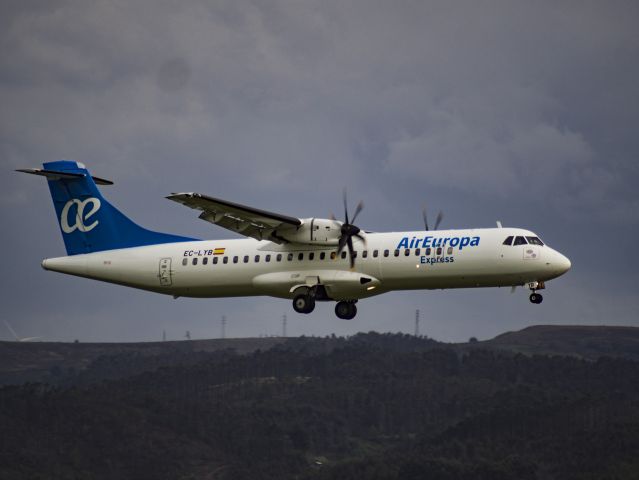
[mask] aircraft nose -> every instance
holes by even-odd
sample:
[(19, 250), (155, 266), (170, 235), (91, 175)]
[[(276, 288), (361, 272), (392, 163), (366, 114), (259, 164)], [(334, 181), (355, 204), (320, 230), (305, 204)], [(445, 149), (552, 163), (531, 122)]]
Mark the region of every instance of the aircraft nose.
[(561, 253), (557, 252), (558, 256), (557, 265), (560, 270), (562, 274), (568, 271), (571, 267), (571, 263), (569, 259)]

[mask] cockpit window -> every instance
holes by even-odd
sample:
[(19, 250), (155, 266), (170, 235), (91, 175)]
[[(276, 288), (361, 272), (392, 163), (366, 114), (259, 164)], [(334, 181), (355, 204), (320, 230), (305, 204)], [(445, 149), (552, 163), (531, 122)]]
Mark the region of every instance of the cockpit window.
[(523, 245), (527, 244), (527, 243), (526, 239), (522, 236), (516, 236), (513, 245)]
[(543, 246), (545, 244), (537, 237), (531, 236), (527, 236), (526, 239), (527, 239), (529, 244), (535, 245), (539, 245)]
[(503, 243), (503, 245), (512, 245), (512, 242), (514, 237), (512, 236), (508, 236)]

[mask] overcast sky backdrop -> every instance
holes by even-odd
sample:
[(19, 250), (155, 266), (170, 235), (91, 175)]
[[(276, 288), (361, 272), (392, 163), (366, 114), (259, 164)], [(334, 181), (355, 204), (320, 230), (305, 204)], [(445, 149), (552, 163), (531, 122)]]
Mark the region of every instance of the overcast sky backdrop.
[[(41, 336), (47, 340), (115, 341), (160, 339), (164, 329), (170, 339), (220, 336), (220, 316), (228, 317), (227, 336), (279, 334), (283, 313), (287, 313), (289, 335), (349, 334), (369, 330), (413, 332), (415, 309), (421, 309), (422, 333), (444, 341), (483, 338), (535, 324), (606, 324), (639, 326), (639, 233), (639, 3), (635, 1), (258, 1), (4, 1), (0, 7), (0, 214), (2, 224), (1, 315), (23, 336)], [(359, 302), (357, 318), (349, 322), (336, 319), (332, 304), (320, 304), (311, 315), (295, 315), (289, 301), (266, 298), (214, 299), (177, 299), (41, 270), (40, 260), (65, 253), (45, 180), (12, 171), (59, 159), (82, 160), (95, 175), (116, 181), (102, 191), (121, 210), (147, 228), (203, 238), (235, 238), (232, 233), (198, 219), (195, 212), (163, 198), (171, 192), (196, 191), (298, 217), (327, 216), (341, 211), (341, 190), (347, 185), (352, 206), (361, 198), (367, 205), (357, 224), (374, 231), (421, 229), (421, 205), (427, 204), (432, 218), (440, 208), (445, 211), (444, 228), (491, 227), (500, 219), (507, 226), (528, 227), (572, 260), (572, 271), (548, 284), (543, 305), (531, 305), (526, 290), (493, 289), (397, 292)], [(0, 323), (0, 339), (12, 338)]]

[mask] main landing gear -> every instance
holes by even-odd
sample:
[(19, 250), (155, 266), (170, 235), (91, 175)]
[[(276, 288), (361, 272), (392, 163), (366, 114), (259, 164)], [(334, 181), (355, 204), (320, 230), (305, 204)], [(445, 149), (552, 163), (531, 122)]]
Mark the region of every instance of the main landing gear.
[[(311, 292), (297, 294), (293, 300), (293, 307), (296, 312), (304, 314), (309, 314), (314, 310), (316, 302), (316, 296)], [(357, 309), (355, 304), (356, 300), (352, 300), (350, 301), (341, 301), (336, 304), (335, 308), (335, 312), (338, 318), (346, 320), (351, 320), (357, 315)]]
[(313, 295), (307, 294), (298, 294), (293, 300), (293, 307), (296, 312), (305, 314), (309, 314), (314, 310), (315, 306), (315, 299)]
[(354, 318), (357, 313), (357, 309), (354, 301), (341, 301), (336, 304), (335, 308), (335, 312), (338, 318), (345, 320), (350, 320)]

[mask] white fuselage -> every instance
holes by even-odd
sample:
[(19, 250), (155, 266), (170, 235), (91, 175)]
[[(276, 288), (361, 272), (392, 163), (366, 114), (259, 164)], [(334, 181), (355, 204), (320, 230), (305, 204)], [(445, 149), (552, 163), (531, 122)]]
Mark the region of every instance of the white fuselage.
[(41, 264), (46, 269), (175, 296), (196, 297), (220, 297), (265, 295), (293, 299), (296, 289), (324, 285), (330, 297), (335, 300), (354, 300), (394, 290), (513, 286), (546, 281), (565, 273), (571, 266), (566, 257), (546, 245), (503, 245), (508, 236), (535, 236), (531, 231), (512, 228), (377, 233), (366, 233), (366, 244), (355, 238), (354, 246), (357, 253), (354, 270), (350, 269), (348, 255), (330, 258), (336, 247), (293, 244), (278, 245), (272, 242), (249, 239), (192, 241), (102, 251), (94, 253), (47, 259)]

